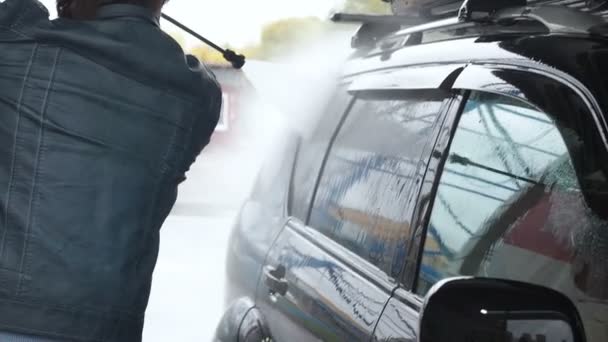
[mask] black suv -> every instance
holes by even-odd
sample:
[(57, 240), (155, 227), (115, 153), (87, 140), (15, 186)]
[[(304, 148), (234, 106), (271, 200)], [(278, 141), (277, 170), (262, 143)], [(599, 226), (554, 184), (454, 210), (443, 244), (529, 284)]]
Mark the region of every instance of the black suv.
[(466, 1), (451, 19), (449, 9), (439, 14), (440, 20), (420, 24), (421, 16), (368, 17), (344, 15), (337, 19), (364, 21), (353, 43), (358, 49), (344, 67), (345, 73), (314, 133), (306, 137), (288, 131), (280, 152), (263, 169), (250, 199), (245, 203), (231, 236), (227, 264), (227, 310), (215, 334), (218, 341), (471, 341), (573, 341), (608, 342), (608, 35), (603, 2), (567, 1), (538, 1), (512, 8), (517, 1)]

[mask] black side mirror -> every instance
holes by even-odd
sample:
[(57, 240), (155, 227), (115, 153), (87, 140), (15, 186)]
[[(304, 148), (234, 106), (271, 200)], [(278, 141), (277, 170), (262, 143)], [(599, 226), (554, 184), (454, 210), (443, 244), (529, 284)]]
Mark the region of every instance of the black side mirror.
[(426, 297), (421, 319), (419, 335), (419, 342), (586, 342), (583, 325), (576, 307), (567, 297), (556, 291), (535, 285), (503, 280), (476, 278), (456, 278), (443, 281), (435, 285)]

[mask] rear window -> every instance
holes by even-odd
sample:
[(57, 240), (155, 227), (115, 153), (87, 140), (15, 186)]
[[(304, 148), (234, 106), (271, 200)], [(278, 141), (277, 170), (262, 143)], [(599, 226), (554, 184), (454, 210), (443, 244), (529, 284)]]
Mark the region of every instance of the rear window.
[[(608, 342), (608, 227), (605, 188), (606, 179), (603, 171), (584, 168), (595, 163), (588, 159), (597, 157), (593, 154), (587, 154), (589, 144), (579, 134), (548, 115), (521, 101), (493, 94), (473, 93), (460, 119), (441, 178), (428, 229), (417, 289), (418, 294), (424, 295), (434, 283), (445, 278), (463, 275), (519, 280), (553, 288), (569, 296), (576, 304), (584, 320), (590, 342)], [(581, 181), (592, 186), (585, 189), (581, 186)]]

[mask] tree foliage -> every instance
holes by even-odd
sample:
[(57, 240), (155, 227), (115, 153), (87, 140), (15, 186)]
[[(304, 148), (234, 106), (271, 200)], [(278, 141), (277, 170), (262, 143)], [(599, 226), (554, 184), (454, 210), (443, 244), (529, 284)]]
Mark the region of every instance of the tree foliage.
[(344, 12), (351, 13), (377, 14), (387, 14), (390, 12), (390, 8), (389, 4), (381, 0), (346, 0), (343, 8)]
[(274, 57), (284, 55), (289, 53), (294, 49), (301, 46), (309, 44), (316, 39), (318, 39), (327, 28), (327, 23), (315, 17), (306, 17), (304, 18), (292, 18), (279, 20), (266, 25), (262, 30), (261, 41), (254, 51), (258, 58), (265, 59), (271, 59)]
[(227, 63), (221, 53), (205, 45), (201, 44), (189, 49), (188, 53), (196, 56), (199, 60), (204, 62), (208, 64), (222, 64)]
[[(327, 27), (328, 23), (316, 17), (306, 17), (302, 18), (294, 18), (282, 19), (265, 25), (262, 30), (260, 42), (257, 44), (235, 49), (238, 52), (243, 54), (249, 59), (272, 60), (273, 58), (287, 54), (294, 49), (300, 46), (307, 44), (320, 37), (322, 33)], [(204, 45), (198, 45), (188, 51), (204, 62), (213, 64), (222, 63), (227, 63), (220, 53)]]
[(183, 48), (184, 48), (186, 40), (185, 35), (183, 32), (179, 31), (172, 31), (167, 34), (174, 40)]
[[(277, 57), (283, 56), (288, 54), (295, 49), (310, 44), (321, 37), (326, 30), (332, 25), (325, 20), (314, 17), (303, 17), (299, 18), (290, 18), (278, 20), (265, 25), (262, 29), (260, 43), (235, 49), (250, 59), (272, 60)], [(337, 9), (344, 12), (353, 13), (387, 14), (390, 10), (390, 6), (381, 0), (345, 0), (342, 7)], [(206, 63), (216, 64), (227, 63), (220, 53), (202, 44), (189, 49), (187, 51)], [(182, 34), (176, 33), (170, 35), (184, 47), (184, 39)]]

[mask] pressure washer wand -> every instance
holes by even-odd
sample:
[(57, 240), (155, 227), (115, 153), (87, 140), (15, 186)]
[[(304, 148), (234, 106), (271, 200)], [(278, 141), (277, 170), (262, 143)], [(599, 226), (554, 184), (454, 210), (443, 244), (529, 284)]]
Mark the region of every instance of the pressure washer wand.
[(183, 24), (169, 16), (163, 13), (162, 18), (168, 21), (174, 25), (185, 31), (196, 38), (200, 40), (214, 49), (220, 52), (227, 61), (231, 63), (233, 67), (237, 69), (241, 69), (245, 65), (246, 59), (244, 55), (237, 54), (237, 53), (229, 49), (224, 49), (206, 38), (202, 36)]

